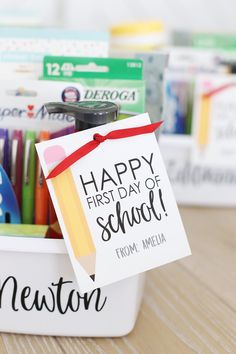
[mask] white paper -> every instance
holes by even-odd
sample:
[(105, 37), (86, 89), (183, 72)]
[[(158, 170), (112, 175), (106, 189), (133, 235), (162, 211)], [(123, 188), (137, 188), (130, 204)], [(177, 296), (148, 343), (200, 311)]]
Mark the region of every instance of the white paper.
[[(85, 292), (117, 281), (184, 257), (191, 253), (183, 226), (154, 133), (122, 139), (105, 141), (94, 150), (77, 162), (71, 167), (60, 175), (48, 181), (49, 189), (78, 282), (80, 290)], [(55, 146), (60, 147), (67, 156), (84, 144), (93, 139), (93, 134), (98, 133), (104, 135), (113, 130), (140, 126), (149, 124), (150, 120), (147, 114), (137, 116), (60, 138), (35, 145), (46, 177), (53, 167), (52, 160), (49, 166), (45, 160), (49, 161), (49, 148), (54, 152)], [(78, 214), (78, 220), (86, 219), (89, 226), (90, 237), (96, 251), (95, 281), (90, 278), (90, 273), (82, 266), (78, 257), (70, 242), (69, 230), (68, 217), (68, 213), (72, 212), (73, 196), (68, 200), (68, 184), (76, 183), (75, 193), (80, 200), (84, 209), (84, 216)], [(79, 244), (83, 249), (84, 235), (78, 234)], [(94, 177), (95, 183), (84, 184)], [(64, 196), (63, 204), (61, 200), (61, 192)], [(119, 215), (123, 222), (118, 223)], [(132, 216), (132, 207), (135, 218), (136, 222)], [(130, 225), (127, 219), (127, 213), (130, 219)], [(137, 210), (136, 208), (142, 209), (143, 213)], [(76, 225), (75, 218), (72, 224)], [(100, 206), (97, 205), (100, 198)], [(153, 203), (149, 200), (154, 198)]]

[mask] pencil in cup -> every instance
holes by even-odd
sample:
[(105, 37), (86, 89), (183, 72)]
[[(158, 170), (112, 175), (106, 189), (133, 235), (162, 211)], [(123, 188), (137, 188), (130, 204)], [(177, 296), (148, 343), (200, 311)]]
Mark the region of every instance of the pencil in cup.
[[(35, 191), (35, 224), (40, 225), (44, 225), (48, 224), (49, 202), (49, 194), (45, 179), (43, 175), (41, 166), (38, 158), (37, 160), (36, 174)], [(39, 136), (39, 140), (40, 142), (45, 141), (50, 139), (50, 135), (48, 131), (41, 131)]]
[[(82, 267), (88, 274), (93, 281), (95, 280), (96, 251), (84, 212), (83, 207), (78, 194), (71, 170), (69, 168), (59, 175), (51, 180), (52, 185), (57, 199), (58, 205), (62, 214), (65, 227), (70, 240), (73, 251), (76, 258)], [(50, 171), (54, 167), (66, 157), (63, 147), (57, 145), (49, 147), (45, 150), (44, 155), (46, 163)]]
[(21, 208), (22, 192), (22, 175), (23, 153), (23, 134), (21, 130), (14, 130), (12, 134), (11, 147), (10, 179), (18, 202), (19, 208)]
[(211, 99), (212, 98), (207, 95), (202, 95), (201, 98), (200, 102), (199, 117), (199, 122), (197, 139), (199, 147), (203, 150), (205, 148), (208, 142), (209, 137), (210, 121), (210, 113)]

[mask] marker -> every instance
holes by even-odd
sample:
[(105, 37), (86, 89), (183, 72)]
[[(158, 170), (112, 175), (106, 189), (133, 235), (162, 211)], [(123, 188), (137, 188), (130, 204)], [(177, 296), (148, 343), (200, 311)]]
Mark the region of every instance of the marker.
[(21, 208), (22, 188), (22, 173), (23, 151), (23, 138), (22, 131), (18, 130), (14, 130), (12, 134), (11, 147), (11, 157), (10, 166), (11, 164), (10, 173), (10, 178), (16, 197), (18, 202), (19, 208)]
[(35, 152), (35, 145), (36, 137), (35, 132), (31, 131), (27, 131), (25, 135), (24, 148), (23, 166), (22, 189), (22, 224), (32, 224), (34, 215), (35, 185), (35, 161), (36, 157)]
[(8, 176), (10, 171), (9, 164), (9, 141), (8, 130), (6, 129), (0, 129), (0, 163), (3, 167), (7, 174)]
[[(95, 280), (95, 270), (96, 252), (87, 221), (84, 214), (83, 207), (80, 200), (70, 168), (68, 169), (55, 178), (51, 180), (60, 210), (63, 216), (63, 219), (70, 241), (74, 254), (80, 264), (93, 280)], [(66, 157), (63, 147), (57, 145), (46, 148), (44, 155), (47, 164), (50, 170), (51, 169)]]
[(190, 81), (188, 84), (187, 97), (187, 106), (186, 119), (185, 130), (185, 134), (190, 135), (191, 135), (192, 129), (192, 125), (193, 107), (193, 99), (194, 89), (194, 85), (193, 81)]
[[(36, 176), (35, 187), (35, 224), (40, 225), (44, 225), (48, 224), (49, 200), (49, 194), (45, 179), (43, 175), (42, 169), (38, 158), (37, 160)], [(49, 132), (45, 131), (41, 131), (39, 137), (39, 142), (45, 141), (50, 139), (50, 135)]]
[(19, 224), (21, 221), (19, 208), (15, 194), (13, 188), (7, 175), (5, 171), (2, 166), (1, 164), (0, 166), (0, 223), (10, 223)]
[(176, 80), (168, 80), (166, 84), (165, 92), (166, 98), (166, 107), (165, 112), (166, 120), (164, 128), (164, 132), (170, 134), (185, 134), (185, 125), (187, 109), (187, 101), (188, 83), (184, 81)]

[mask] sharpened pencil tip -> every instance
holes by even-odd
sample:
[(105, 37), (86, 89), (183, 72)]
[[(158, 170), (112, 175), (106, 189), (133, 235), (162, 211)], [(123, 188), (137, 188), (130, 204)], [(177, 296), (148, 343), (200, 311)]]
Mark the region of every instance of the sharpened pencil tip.
[(91, 275), (90, 274), (90, 278), (94, 281), (95, 281), (95, 274)]

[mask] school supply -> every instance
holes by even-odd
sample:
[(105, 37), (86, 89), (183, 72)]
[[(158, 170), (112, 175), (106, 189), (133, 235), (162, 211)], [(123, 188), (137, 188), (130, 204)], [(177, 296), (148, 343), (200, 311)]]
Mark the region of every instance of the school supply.
[[(2, 170), (6, 174), (5, 167), (3, 170), (3, 166), (10, 167), (9, 180), (10, 189), (7, 193), (11, 193), (15, 196), (14, 203), (10, 201), (10, 205), (16, 203), (17, 205), (17, 213), (21, 214), (26, 223), (26, 214), (30, 219), (30, 223), (33, 223), (43, 225), (48, 225), (49, 221), (49, 208), (49, 197), (47, 188), (41, 168), (38, 161), (36, 161), (36, 157), (34, 149), (34, 144), (35, 140), (44, 141), (50, 138), (50, 134), (46, 131), (41, 131), (38, 135), (37, 139), (37, 132), (29, 131), (24, 132), (14, 129), (11, 133), (6, 129), (0, 129), (0, 137), (2, 136), (2, 142), (0, 138), (1, 155), (4, 163), (6, 154), (10, 157), (5, 164), (2, 164)], [(16, 217), (7, 212), (1, 215), (0, 223), (10, 222), (14, 223), (15, 218)], [(75, 128), (71, 126), (67, 127), (54, 134), (60, 136), (74, 132)], [(55, 224), (55, 233), (57, 229), (56, 238), (61, 237), (61, 235), (58, 231), (58, 228)], [(51, 230), (47, 227), (45, 234)], [(56, 224), (57, 219), (55, 215), (54, 219)], [(11, 214), (14, 214), (12, 210), (11, 209)], [(4, 197), (6, 200), (6, 195)]]
[[(39, 160), (37, 159), (36, 177), (35, 188), (35, 224), (40, 225), (44, 225), (48, 224), (48, 214), (49, 196), (47, 187), (44, 176), (43, 175), (41, 166)], [(41, 131), (39, 137), (38, 141), (40, 142), (45, 141), (50, 139), (50, 133), (47, 131)]]
[(235, 90), (236, 84), (234, 75), (201, 74), (196, 76), (194, 86), (192, 89), (193, 118), (191, 134), (165, 134), (160, 137), (160, 146), (167, 169), (177, 201), (181, 205), (192, 205), (218, 207), (234, 207), (236, 204), (235, 193), (236, 195), (236, 168), (234, 163), (236, 154), (235, 141)]
[(95, 57), (107, 57), (108, 53), (108, 35), (104, 32), (91, 32), (93, 31), (84, 32), (71, 30), (46, 28), (28, 28), (0, 27), (0, 71), (1, 77), (7, 78), (11, 77), (15, 78), (19, 77), (26, 78), (38, 78), (42, 72), (42, 62), (45, 55), (63, 55)]
[(7, 174), (9, 175), (10, 166), (9, 165), (9, 141), (8, 130), (6, 129), (1, 129), (0, 127), (0, 163), (3, 167)]
[(46, 234), (47, 229), (47, 225), (36, 225), (18, 224), (0, 223), (0, 236), (10, 236), (14, 237), (14, 236), (31, 238), (44, 238)]
[(145, 85), (143, 79), (143, 68), (142, 61), (137, 59), (90, 58), (60, 57), (47, 56), (44, 58), (43, 73), (43, 80), (49, 80), (58, 84), (70, 79), (70, 85), (62, 92), (62, 100), (65, 102), (88, 101), (93, 100), (108, 101), (116, 103), (119, 107), (119, 114), (125, 113), (124, 118), (128, 115), (133, 115), (137, 113), (144, 112), (145, 108)]
[(204, 76), (199, 76), (196, 82), (194, 114), (194, 121), (193, 138), (194, 142), (192, 154), (193, 160), (196, 163), (200, 165), (223, 168), (235, 168), (236, 154), (236, 142), (235, 144), (236, 130), (235, 118), (236, 110), (235, 102), (236, 96), (236, 79), (234, 75), (206, 75)]
[(21, 208), (22, 190), (22, 175), (23, 153), (23, 135), (21, 130), (13, 130), (11, 140), (11, 159), (10, 163), (11, 167), (10, 179), (16, 196), (18, 202), (19, 208)]
[[(0, 111), (1, 125), (2, 129), (9, 129), (10, 134), (13, 138), (13, 130), (19, 126), (25, 136), (27, 131), (35, 131), (35, 140), (42, 129), (42, 125), (50, 132), (51, 138), (55, 138), (64, 134), (69, 134), (74, 132), (74, 117), (67, 114), (54, 113), (48, 114), (44, 106), (44, 102), (50, 97), (51, 101), (56, 101), (61, 100), (65, 102), (72, 102), (93, 96), (97, 100), (102, 94), (104, 101), (109, 98), (118, 103), (120, 110), (120, 118), (125, 118), (133, 114), (144, 111), (144, 103), (145, 97), (144, 84), (142, 80), (142, 64), (140, 60), (110, 60), (106, 59), (104, 63), (100, 58), (96, 58), (95, 69), (92, 64), (92, 72), (91, 69), (91, 58), (81, 58), (83, 77), (80, 82), (69, 77), (70, 82), (64, 81), (59, 82), (52, 80), (43, 81), (16, 79), (3, 79), (0, 91), (1, 104)], [(24, 174), (30, 169), (26, 165), (26, 159), (25, 155), (23, 160), (24, 166), (23, 172), (24, 178), (17, 193), (23, 219), (25, 223), (38, 222), (38, 212), (34, 209), (37, 202), (35, 198), (36, 192), (41, 190), (38, 183), (38, 173), (34, 170), (35, 179), (31, 184), (37, 187), (30, 187), (23, 181), (28, 178)], [(51, 203), (49, 200), (49, 227), (45, 237), (62, 237), (55, 213)], [(14, 138), (12, 153), (12, 162), (16, 159), (16, 143)], [(26, 207), (26, 193), (31, 198), (27, 209)], [(12, 164), (12, 179), (14, 188), (14, 164)], [(87, 124), (81, 123), (79, 129), (84, 129)], [(101, 72), (100, 69), (106, 67), (109, 72)], [(73, 58), (74, 61), (78, 64), (78, 58)], [(20, 173), (20, 166), (16, 169)], [(34, 190), (34, 195), (32, 196), (31, 190)], [(36, 161), (33, 166), (37, 166)], [(17, 177), (17, 182), (21, 179)], [(20, 158), (17, 161), (19, 164)], [(44, 221), (46, 216), (45, 212)]]
[(36, 163), (35, 148), (36, 136), (35, 132), (31, 131), (26, 131), (24, 145), (23, 169), (22, 188), (22, 224), (32, 224), (34, 216), (35, 184), (35, 169)]
[(65, 135), (71, 134), (75, 132), (75, 129), (74, 124), (73, 126), (67, 127), (55, 132), (51, 133), (50, 135), (50, 139), (58, 138), (59, 137)]
[(2, 166), (1, 164), (0, 167), (0, 223), (10, 223), (17, 224), (21, 222), (20, 213), (16, 197), (14, 191), (12, 187), (9, 179), (5, 171)]

